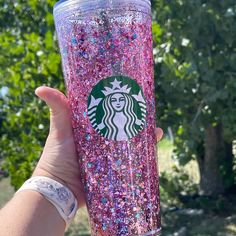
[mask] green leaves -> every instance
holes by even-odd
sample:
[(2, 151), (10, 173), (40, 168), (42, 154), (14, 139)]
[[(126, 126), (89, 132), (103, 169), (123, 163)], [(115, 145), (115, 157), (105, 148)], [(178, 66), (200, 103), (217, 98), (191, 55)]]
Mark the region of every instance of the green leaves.
[[(216, 183), (214, 182), (221, 178), (225, 188), (229, 187), (233, 184), (232, 175), (233, 164), (230, 151), (226, 152), (227, 143), (232, 143), (236, 138), (236, 118), (235, 114), (236, 102), (236, 76), (235, 69), (236, 59), (235, 55), (236, 47), (236, 9), (235, 2), (231, 0), (225, 1), (219, 1), (215, 0), (207, 1), (194, 0), (168, 1), (156, 0), (155, 16), (155, 20), (160, 28), (161, 34), (156, 34), (154, 29), (155, 54), (156, 90), (157, 91), (158, 107), (157, 112), (160, 124), (164, 128), (171, 127), (175, 137), (175, 154), (180, 164), (185, 165), (194, 158), (198, 161), (201, 178), (201, 187), (204, 191), (211, 188), (212, 193), (216, 193), (219, 190), (214, 189), (214, 185), (222, 189), (220, 182)], [(223, 133), (214, 133), (220, 137), (214, 137), (213, 141), (218, 140), (224, 144), (221, 148), (221, 153), (218, 152), (218, 145), (210, 145), (210, 142), (206, 143), (206, 134), (210, 127), (216, 128), (223, 127)], [(206, 176), (213, 177), (207, 181), (213, 185), (210, 186), (202, 180), (207, 179)], [(217, 176), (223, 165), (224, 173), (221, 172), (221, 177)], [(222, 160), (222, 166), (218, 162), (217, 157)], [(207, 153), (214, 155), (210, 157)], [(154, 21), (153, 25), (157, 25)], [(208, 168), (212, 165), (212, 169)]]
[[(214, 0), (205, 2), (199, 0), (195, 1), (168, 1), (156, 0), (154, 9), (155, 21), (153, 24), (153, 31), (155, 46), (154, 52), (155, 52), (156, 71), (157, 99), (159, 99), (158, 116), (163, 127), (170, 126), (173, 128), (179, 140), (176, 144), (177, 146), (177, 154), (182, 155), (187, 152), (189, 156), (197, 155), (197, 143), (198, 137), (201, 137), (204, 130), (209, 124), (223, 123), (225, 136), (228, 141), (232, 141), (236, 136), (235, 128), (236, 120), (236, 115), (232, 112), (236, 104), (236, 95), (235, 91), (236, 81), (235, 67), (236, 61), (235, 53), (236, 49), (236, 10), (234, 1), (218, 1)], [(191, 144), (191, 148), (188, 139), (192, 139), (196, 144)], [(193, 135), (197, 135), (197, 140)]]
[[(236, 62), (236, 13), (235, 0), (220, 1), (216, 0), (205, 1), (199, 0), (185, 0), (177, 1), (155, 0), (153, 6), (153, 29), (156, 84), (156, 96), (158, 100), (158, 107), (157, 111), (160, 125), (165, 128), (171, 126), (175, 134), (176, 154), (183, 165), (192, 158), (201, 155), (203, 151), (202, 146), (205, 128), (211, 125), (223, 124), (225, 140), (232, 141), (236, 136), (236, 72), (235, 68)], [(55, 41), (55, 32), (52, 13), (52, 7), (56, 1), (51, 0), (31, 1), (18, 0), (14, 1), (6, 0), (0, 0), (0, 89), (5, 86), (9, 89), (6, 95), (0, 97), (0, 159), (4, 160), (5, 165), (11, 175), (14, 186), (18, 187), (30, 173), (40, 155), (48, 129), (48, 108), (34, 96), (35, 87), (45, 84), (64, 90), (64, 83), (62, 77), (58, 47)]]
[(158, 23), (154, 21), (152, 26), (152, 30), (155, 42), (156, 43), (160, 43), (161, 39), (161, 38), (163, 31), (161, 27)]
[(4, 86), (8, 88), (8, 92), (0, 102), (1, 126), (0, 157), (3, 161), (4, 166), (11, 176), (12, 184), (17, 188), (21, 185), (24, 180), (30, 176), (42, 150), (47, 133), (49, 123), (48, 116), (48, 110), (45, 104), (37, 99), (33, 91), (39, 86), (45, 84), (60, 88), (64, 87), (57, 44), (54, 40), (54, 29), (52, 11), (52, 7), (56, 1), (34, 1), (36, 0), (26, 1), (18, 0), (13, 2), (9, 0), (4, 1), (0, 0), (0, 5), (5, 5), (0, 10), (0, 45), (0, 89)]

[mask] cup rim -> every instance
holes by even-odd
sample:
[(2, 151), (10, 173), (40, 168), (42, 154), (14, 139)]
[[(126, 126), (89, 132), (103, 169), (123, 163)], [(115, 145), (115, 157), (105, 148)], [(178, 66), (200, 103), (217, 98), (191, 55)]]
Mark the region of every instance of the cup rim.
[[(80, 2), (82, 5), (82, 3), (86, 4), (87, 3), (91, 3), (91, 0), (58, 0), (60, 1), (56, 2), (53, 8), (53, 10), (54, 12), (63, 8), (67, 6), (69, 7), (69, 6)], [(134, 2), (135, 4), (135, 2), (139, 3), (146, 4), (150, 7), (151, 5), (151, 1), (149, 0), (117, 0), (112, 0), (112, 3), (115, 4), (121, 4), (123, 3), (128, 4)], [(108, 0), (97, 0), (92, 2), (96, 2), (98, 4), (100, 2), (104, 4), (105, 5), (107, 5)]]

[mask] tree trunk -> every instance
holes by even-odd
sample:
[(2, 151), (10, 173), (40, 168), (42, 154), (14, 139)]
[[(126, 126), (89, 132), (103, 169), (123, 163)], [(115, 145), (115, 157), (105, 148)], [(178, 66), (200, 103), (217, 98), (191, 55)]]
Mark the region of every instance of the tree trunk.
[(233, 163), (232, 144), (226, 144), (223, 139), (223, 134), (221, 125), (215, 127), (209, 126), (205, 131), (204, 150), (203, 154), (198, 156), (198, 161), (201, 179), (200, 180), (200, 190), (201, 194), (208, 195), (217, 195), (224, 192), (225, 190), (233, 184)]

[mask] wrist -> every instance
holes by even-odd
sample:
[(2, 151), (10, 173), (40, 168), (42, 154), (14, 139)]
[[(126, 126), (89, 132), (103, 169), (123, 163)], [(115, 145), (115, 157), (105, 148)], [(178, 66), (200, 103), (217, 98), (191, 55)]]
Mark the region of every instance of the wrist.
[(47, 171), (43, 168), (40, 166), (38, 164), (34, 171), (32, 175), (32, 177), (42, 176), (47, 177), (56, 181), (69, 188), (69, 187), (66, 181), (65, 181), (59, 177), (58, 177)]
[(16, 193), (16, 195), (26, 190), (27, 191), (34, 191), (39, 193), (40, 194), (52, 204), (57, 210), (66, 223), (67, 227), (73, 219), (76, 213), (78, 208), (78, 204), (76, 199), (72, 191), (61, 183), (55, 180), (45, 176), (36, 176), (27, 180)]
[(32, 177), (42, 176), (50, 178), (60, 183), (71, 190), (75, 196), (79, 204), (78, 208), (85, 206), (85, 200), (84, 189), (80, 178), (79, 177), (78, 175), (76, 178), (75, 174), (71, 173), (70, 171), (66, 172), (65, 170), (63, 171), (58, 171), (56, 172), (52, 170), (49, 168), (45, 168), (45, 165), (40, 162), (39, 162), (34, 171), (32, 175)]

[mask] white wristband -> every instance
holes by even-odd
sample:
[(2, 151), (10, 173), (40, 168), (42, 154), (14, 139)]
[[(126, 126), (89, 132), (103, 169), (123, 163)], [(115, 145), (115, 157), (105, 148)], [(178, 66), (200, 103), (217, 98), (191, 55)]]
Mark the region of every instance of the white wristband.
[(78, 204), (76, 199), (73, 193), (66, 187), (60, 183), (50, 178), (42, 176), (37, 176), (29, 179), (28, 179), (16, 193), (26, 190), (30, 190), (35, 191), (41, 194), (49, 201), (55, 206), (59, 213), (66, 223), (66, 227), (68, 227), (71, 222), (76, 214), (78, 208)]

